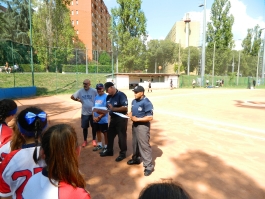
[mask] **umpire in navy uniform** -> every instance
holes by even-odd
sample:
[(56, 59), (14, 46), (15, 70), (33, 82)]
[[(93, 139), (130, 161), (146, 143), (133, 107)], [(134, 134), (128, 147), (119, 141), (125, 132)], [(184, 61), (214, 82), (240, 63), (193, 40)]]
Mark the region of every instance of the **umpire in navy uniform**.
[(128, 111), (128, 101), (127, 97), (124, 93), (120, 91), (115, 88), (113, 83), (111, 82), (106, 82), (104, 86), (106, 91), (108, 95), (106, 99), (107, 103), (107, 106), (110, 111), (109, 113), (110, 117), (110, 122), (107, 135), (108, 137), (108, 141), (107, 150), (106, 150), (100, 154), (101, 157), (108, 156), (113, 156), (113, 146), (116, 135), (118, 135), (118, 140), (120, 151), (119, 156), (114, 160), (118, 162), (126, 158), (127, 144), (127, 128), (128, 118), (124, 118), (117, 115), (112, 112), (116, 112), (121, 113), (125, 115), (126, 115)]
[(133, 154), (132, 159), (127, 162), (128, 165), (141, 164), (140, 157), (142, 157), (143, 164), (144, 168), (145, 166), (144, 173), (145, 176), (149, 176), (152, 172), (154, 168), (154, 166), (152, 162), (152, 151), (151, 147), (149, 143), (150, 137), (150, 122), (153, 118), (153, 106), (149, 99), (145, 97), (144, 93), (145, 89), (141, 86), (136, 86), (133, 90), (135, 97), (135, 98), (132, 102), (131, 112), (128, 114), (132, 121), (133, 121), (132, 128), (132, 136)]

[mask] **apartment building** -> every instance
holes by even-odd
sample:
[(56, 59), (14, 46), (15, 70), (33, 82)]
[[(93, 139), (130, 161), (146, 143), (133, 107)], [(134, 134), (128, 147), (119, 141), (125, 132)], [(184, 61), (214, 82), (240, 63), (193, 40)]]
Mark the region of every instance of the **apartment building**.
[[(189, 24), (189, 28), (190, 32), (189, 36), (187, 33), (186, 35), (186, 25), (185, 21), (177, 21), (173, 26), (172, 28), (166, 37), (166, 39), (170, 40), (176, 43), (180, 43), (182, 47), (187, 48), (185, 47), (192, 46), (199, 46), (200, 36), (200, 22), (196, 21), (190, 21)], [(187, 38), (187, 34), (188, 36), (188, 38)], [(187, 39), (189, 40), (187, 42)]]
[[(189, 46), (193, 46), (198, 47), (200, 44), (200, 22), (198, 21), (193, 21), (189, 18), (189, 14), (187, 13), (185, 18), (183, 20), (175, 22), (175, 23), (169, 32), (165, 39), (170, 40), (176, 43), (180, 43), (182, 48), (186, 48)], [(173, 73), (177, 71), (174, 71), (174, 64), (169, 64), (171, 65), (166, 66), (164, 70), (165, 73)]]
[(72, 0), (69, 7), (71, 14), (71, 20), (75, 30), (79, 38), (86, 46), (89, 60), (96, 60), (96, 55), (102, 51), (111, 52), (111, 42), (109, 38), (108, 33), (109, 23), (111, 18), (107, 8), (103, 0)]

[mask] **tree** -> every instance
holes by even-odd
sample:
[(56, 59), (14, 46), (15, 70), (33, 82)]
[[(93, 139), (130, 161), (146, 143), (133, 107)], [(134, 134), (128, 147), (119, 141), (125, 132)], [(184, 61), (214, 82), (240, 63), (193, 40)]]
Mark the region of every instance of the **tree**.
[(1, 23), (0, 30), (0, 35), (1, 37), (4, 32), (5, 31), (6, 21), (4, 17), (4, 13), (0, 10), (0, 25)]
[[(118, 55), (120, 66), (124, 72), (133, 71), (135, 65), (139, 65), (141, 61), (140, 57), (144, 54), (144, 43), (146, 39), (146, 19), (144, 14), (141, 9), (141, 5), (142, 1), (140, 0), (117, 0), (118, 7), (111, 10), (112, 15), (111, 28), (111, 33), (112, 39), (115, 44), (114, 44), (118, 49)], [(143, 68), (144, 70), (144, 63)]]
[(157, 71), (157, 67), (155, 70), (155, 67), (162, 66), (162, 70), (168, 65), (173, 63), (175, 62), (177, 58), (175, 55), (178, 50), (178, 44), (176, 44), (173, 42), (169, 40), (150, 40), (147, 44), (147, 48), (146, 57), (148, 65), (148, 71), (153, 72)]
[(247, 34), (246, 38), (242, 41), (243, 52), (246, 56), (247, 55), (257, 56), (259, 52), (261, 45), (262, 40), (261, 37), (262, 30), (260, 29), (259, 25), (256, 25), (253, 29), (249, 29), (247, 30)]
[(109, 54), (105, 51), (104, 50), (101, 54), (100, 52), (99, 59), (100, 60), (98, 60), (101, 65), (110, 65), (111, 63), (111, 58)]
[(215, 0), (212, 6), (211, 11), (211, 22), (208, 22), (207, 26), (208, 28), (206, 38), (207, 36), (207, 43), (208, 43), (206, 51), (206, 64), (205, 73), (209, 73), (212, 69), (212, 65), (214, 44), (214, 42), (217, 50), (217, 53), (215, 57), (215, 74), (219, 75), (227, 73), (228, 66), (231, 61), (231, 50), (233, 46), (233, 40), (232, 27), (234, 22), (234, 18), (230, 11), (231, 5), (229, 0)]
[(246, 65), (245, 67), (244, 74), (248, 76), (255, 76), (256, 72), (258, 57), (261, 45), (262, 40), (261, 37), (262, 30), (260, 29), (259, 25), (256, 25), (254, 28), (250, 29), (247, 30), (247, 35), (243, 41), (242, 40), (243, 53)]
[(188, 61), (189, 49), (190, 51), (190, 69), (189, 71), (191, 72), (195, 70), (198, 71), (199, 65), (200, 53), (198, 48), (193, 46), (192, 46), (185, 48), (182, 55), (182, 64), (184, 67), (185, 72), (187, 73), (188, 69)]
[(73, 39), (77, 43), (79, 42), (76, 35), (74, 30), (71, 24), (70, 15), (70, 11), (61, 1), (58, 0), (54, 1), (45, 1), (43, 4), (42, 2), (38, 4), (38, 10), (34, 13), (33, 18), (33, 46), (36, 52), (42, 67), (44, 67), (48, 73), (50, 65), (59, 65), (63, 62), (65, 62), (73, 57), (76, 54), (73, 54), (73, 49), (75, 44), (73, 44)]
[(0, 48), (3, 52), (1, 60), (10, 62), (10, 64), (14, 64), (15, 62), (22, 63), (29, 63), (29, 53), (28, 55), (29, 38), (28, 34), (29, 30), (29, 17), (28, 4), (28, 0), (2, 0), (6, 5), (7, 9), (1, 14), (4, 19), (3, 23), (0, 21), (1, 26), (4, 30), (1, 35), (1, 39), (5, 40), (5, 42), (1, 42)]

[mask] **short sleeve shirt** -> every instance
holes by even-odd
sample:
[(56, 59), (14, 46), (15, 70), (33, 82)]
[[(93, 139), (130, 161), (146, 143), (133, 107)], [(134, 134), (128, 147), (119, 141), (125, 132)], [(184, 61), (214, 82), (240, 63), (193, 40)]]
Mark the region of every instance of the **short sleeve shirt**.
[[(117, 90), (117, 91), (113, 96), (109, 95), (108, 94), (106, 101), (107, 99), (107, 105), (110, 104), (114, 107), (123, 107), (121, 106), (127, 107), (128, 105), (128, 100), (126, 95), (122, 92)], [(108, 113), (112, 116), (115, 116), (115, 114), (111, 111)], [(127, 114), (127, 112), (126, 112), (122, 112), (120, 113)]]
[(34, 198), (33, 195), (36, 198), (41, 199), (90, 199), (90, 194), (84, 189), (79, 187), (75, 188), (69, 184), (66, 183), (61, 181), (60, 182), (54, 181), (53, 182), (58, 186), (54, 186), (50, 181), (46, 169), (41, 170), (43, 171), (35, 175), (30, 178), (23, 191), (22, 196), (23, 194), (23, 199), (30, 199)]
[(134, 99), (132, 102), (132, 109), (131, 107), (132, 116), (135, 116), (139, 118), (142, 118), (146, 116), (152, 116), (153, 114), (153, 106), (149, 99), (145, 97), (143, 99), (139, 100)]
[[(95, 98), (94, 108), (95, 107), (106, 107), (107, 105), (106, 101), (107, 95), (105, 92), (104, 94), (100, 96), (101, 95), (97, 95)], [(100, 120), (98, 123), (101, 124), (108, 123), (108, 114), (105, 114)], [(97, 117), (99, 116), (99, 114), (95, 112), (94, 111), (94, 116)]]
[[(30, 144), (23, 147), (27, 147), (25, 148), (13, 151), (7, 155), (6, 156), (0, 167), (0, 197), (5, 197), (12, 196), (13, 199), (22, 199), (22, 192), (26, 183), (31, 176), (41, 171), (44, 166), (45, 166), (45, 163), (42, 159), (37, 165), (34, 161), (32, 157), (35, 148), (33, 143), (32, 148)], [(39, 149), (41, 147), (38, 147), (38, 151)]]
[(0, 126), (0, 145), (5, 143), (10, 140), (10, 139), (12, 135), (12, 129), (9, 127), (8, 127), (6, 123), (1, 123)]
[(97, 94), (97, 93), (96, 89), (92, 88), (90, 88), (87, 90), (84, 89), (84, 87), (73, 94), (74, 97), (80, 99), (82, 104), (82, 115), (92, 115), (92, 108), (94, 104), (95, 98)]

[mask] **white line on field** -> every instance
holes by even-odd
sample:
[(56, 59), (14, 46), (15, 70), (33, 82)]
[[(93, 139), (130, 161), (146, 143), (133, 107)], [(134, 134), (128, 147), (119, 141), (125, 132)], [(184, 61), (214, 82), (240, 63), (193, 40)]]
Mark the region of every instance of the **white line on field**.
[(193, 117), (193, 116), (186, 115), (179, 113), (174, 113), (166, 111), (154, 109), (156, 110), (154, 111), (163, 114), (170, 115), (182, 118), (189, 119), (197, 121), (204, 122), (210, 124), (221, 125), (226, 127), (230, 127), (244, 130), (251, 131), (259, 133), (265, 134), (265, 131), (263, 130), (249, 127), (245, 127), (241, 125), (231, 124), (223, 122), (213, 120), (209, 119)]
[(255, 136), (239, 132), (227, 129), (221, 128), (210, 126), (196, 122), (195, 125), (201, 126), (208, 129), (219, 130), (223, 132), (227, 132), (232, 134), (236, 134), (242, 136), (253, 138), (260, 140), (265, 140), (265, 137), (263, 137)]
[[(201, 91), (201, 90), (196, 92), (182, 93), (177, 93), (167, 94), (169, 93), (165, 94), (164, 95), (162, 92), (160, 96), (156, 96), (148, 95), (147, 97), (151, 99), (160, 98), (164, 98), (170, 96), (187, 96), (200, 95), (204, 95), (208, 94), (213, 95), (213, 94), (213, 92), (207, 91)], [(246, 92), (246, 90), (221, 90), (223, 91), (215, 92), (214, 94), (220, 94), (229, 93), (242, 92)]]

